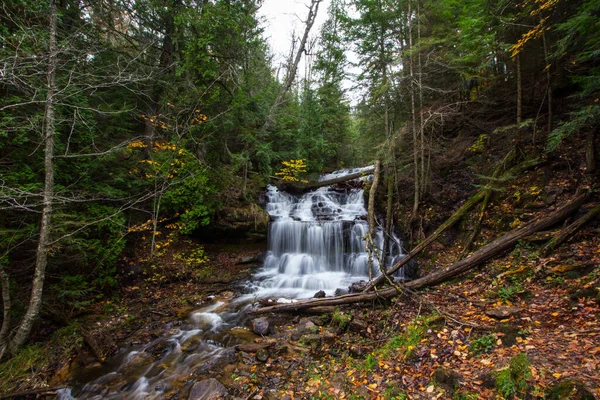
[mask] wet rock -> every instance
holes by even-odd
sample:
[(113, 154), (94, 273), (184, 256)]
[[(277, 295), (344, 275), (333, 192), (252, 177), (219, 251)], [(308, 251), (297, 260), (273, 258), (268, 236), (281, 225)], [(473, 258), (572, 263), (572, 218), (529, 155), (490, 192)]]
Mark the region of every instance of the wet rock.
[(318, 332), (318, 328), (312, 321), (307, 318), (302, 318), (298, 324), (297, 329), (297, 333), (298, 331), (301, 335), (309, 333), (314, 333)]
[(349, 289), (337, 288), (334, 293), (334, 296), (339, 296), (344, 295), (349, 293)]
[(322, 290), (321, 290), (317, 292), (316, 292), (314, 296), (312, 297), (315, 298), (324, 298), (326, 297), (326, 293)]
[(364, 280), (360, 280), (362, 281), (354, 282), (349, 288), (349, 293), (358, 293), (362, 292), (367, 285), (367, 282)]
[(546, 398), (550, 400), (594, 400), (595, 398), (594, 394), (582, 382), (575, 380), (566, 380), (558, 383), (547, 392)]
[(434, 373), (433, 378), (436, 384), (446, 389), (449, 393), (453, 393), (459, 387), (460, 383), (461, 375), (455, 371), (443, 368), (438, 368)]
[(213, 378), (212, 378), (196, 383), (192, 386), (188, 399), (189, 400), (209, 400), (226, 398), (228, 395), (228, 391), (220, 382)]
[(152, 355), (156, 359), (162, 358), (169, 353), (176, 347), (176, 343), (172, 341), (161, 340), (159, 342), (152, 344), (143, 351)]
[(269, 334), (271, 330), (271, 326), (269, 321), (267, 318), (261, 317), (262, 318), (257, 318), (252, 321), (252, 330), (255, 334), (263, 336)]
[(256, 353), (256, 359), (261, 362), (265, 362), (268, 360), (269, 356), (269, 354), (267, 350), (265, 349), (259, 349)]
[(367, 334), (368, 325), (365, 321), (355, 318), (349, 323), (348, 329), (352, 332), (358, 333), (362, 336), (366, 336)]
[(518, 307), (512, 306), (499, 306), (485, 312), (486, 315), (492, 318), (501, 319), (505, 319), (517, 314), (522, 310)]
[(238, 261), (238, 264), (245, 264), (262, 263), (264, 260), (264, 254), (260, 254), (243, 257)]
[(216, 356), (202, 363), (197, 367), (195, 368), (194, 372), (196, 376), (208, 375), (211, 371), (216, 371), (220, 370), (226, 366), (235, 362), (236, 358), (236, 353), (235, 349), (227, 349)]

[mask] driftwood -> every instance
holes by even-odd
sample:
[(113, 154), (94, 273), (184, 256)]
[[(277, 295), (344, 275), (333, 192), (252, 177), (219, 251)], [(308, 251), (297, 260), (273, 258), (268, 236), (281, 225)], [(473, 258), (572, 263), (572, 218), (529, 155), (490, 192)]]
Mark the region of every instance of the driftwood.
[(331, 179), (323, 181), (315, 182), (304, 183), (292, 182), (280, 182), (275, 185), (280, 189), (290, 193), (304, 193), (304, 192), (322, 187), (329, 186), (345, 182), (373, 174), (375, 168), (370, 168), (363, 171), (357, 173), (351, 174), (338, 178)]
[[(479, 191), (469, 199), (427, 238), (413, 249), (404, 257), (392, 266), (386, 270), (386, 274), (391, 275), (409, 262), (413, 258), (438, 238), (441, 234), (460, 220), (467, 212), (481, 201), (485, 199), (488, 194), (492, 189), (486, 188)], [(504, 181), (529, 169), (541, 164), (540, 159), (531, 159), (524, 162), (510, 169), (501, 176), (500, 181)], [(377, 285), (383, 282), (385, 276), (381, 275), (370, 283), (365, 289), (365, 292), (371, 290)]]
[(385, 288), (376, 292), (373, 291), (319, 299), (313, 299), (271, 306), (251, 311), (252, 314), (262, 314), (270, 312), (292, 311), (321, 306), (331, 306), (364, 302), (372, 301), (378, 298), (387, 298), (395, 296), (405, 288), (409, 290), (415, 290), (438, 284), (460, 275), (509, 249), (520, 240), (534, 233), (548, 228), (563, 220), (575, 212), (584, 203), (588, 196), (587, 193), (578, 196), (573, 200), (545, 217), (537, 219), (524, 226), (509, 232), (475, 252), (468, 257), (439, 271), (409, 282), (402, 286)]
[(551, 253), (554, 249), (571, 237), (574, 234), (583, 226), (594, 219), (600, 216), (600, 204), (599, 204), (592, 208), (585, 214), (574, 222), (563, 229), (557, 232), (550, 240), (540, 251), (540, 255), (544, 256), (544, 257)]

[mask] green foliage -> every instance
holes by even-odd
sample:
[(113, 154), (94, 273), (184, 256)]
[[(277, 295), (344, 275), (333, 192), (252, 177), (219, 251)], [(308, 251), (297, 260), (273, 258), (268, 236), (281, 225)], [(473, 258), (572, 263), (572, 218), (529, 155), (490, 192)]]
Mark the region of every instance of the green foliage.
[(480, 337), (472, 341), (470, 345), (469, 344), (469, 349), (472, 354), (476, 356), (490, 351), (495, 347), (496, 343), (496, 336), (492, 334), (488, 334)]
[(20, 383), (26, 379), (36, 379), (31, 376), (32, 371), (40, 368), (48, 362), (48, 354), (46, 350), (37, 345), (29, 345), (18, 352), (15, 356), (0, 364), (0, 376), (3, 376), (0, 380), (0, 393), (13, 393)]
[(377, 358), (372, 354), (369, 354), (364, 361), (363, 365), (365, 371), (371, 371), (377, 366), (378, 362)]
[(531, 378), (530, 362), (525, 353), (521, 353), (509, 360), (509, 366), (501, 371), (497, 374), (496, 385), (499, 391), (505, 399), (520, 398), (524, 397), (529, 387), (528, 379)]
[(480, 134), (482, 135), (479, 135), (476, 141), (468, 150), (475, 153), (481, 153), (485, 150), (486, 146), (486, 141), (489, 135), (485, 134)]
[(340, 330), (345, 330), (349, 325), (352, 320), (352, 315), (347, 313), (344, 313), (336, 309), (333, 314), (332, 317), (331, 323), (335, 326)]

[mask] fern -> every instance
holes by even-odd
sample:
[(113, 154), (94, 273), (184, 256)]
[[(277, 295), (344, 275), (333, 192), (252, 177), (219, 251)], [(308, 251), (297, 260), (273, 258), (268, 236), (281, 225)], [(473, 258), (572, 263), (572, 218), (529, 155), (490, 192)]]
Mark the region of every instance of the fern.
[(547, 152), (551, 152), (557, 149), (566, 138), (578, 131), (587, 127), (591, 127), (600, 121), (600, 105), (594, 104), (578, 110), (572, 113), (572, 119), (568, 121), (563, 122), (549, 134), (546, 149)]

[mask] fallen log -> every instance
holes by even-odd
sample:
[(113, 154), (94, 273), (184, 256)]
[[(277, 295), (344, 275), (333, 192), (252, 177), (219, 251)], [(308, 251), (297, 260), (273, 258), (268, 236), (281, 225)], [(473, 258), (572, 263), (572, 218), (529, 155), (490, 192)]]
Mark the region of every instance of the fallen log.
[[(472, 208), (487, 197), (492, 189), (491, 187), (479, 191), (469, 199), (427, 238), (413, 249), (405, 256), (387, 270), (386, 275), (391, 275), (405, 265), (413, 258), (433, 242), (445, 231), (456, 223)], [(505, 172), (498, 180), (504, 181), (542, 163), (539, 159), (531, 159), (523, 162)], [(386, 277), (382, 274), (365, 287), (364, 292), (372, 290), (375, 286), (383, 282)]]
[(57, 391), (61, 389), (65, 389), (65, 387), (49, 387), (47, 388), (35, 389), (31, 390), (12, 393), (0, 396), (0, 399), (20, 398), (32, 396), (36, 396), (35, 399), (39, 396), (47, 396), (56, 395)]
[(322, 187), (329, 186), (345, 182), (363, 177), (374, 173), (374, 167), (355, 173), (351, 174), (342, 177), (316, 182), (303, 183), (295, 182), (285, 182), (281, 181), (275, 185), (280, 189), (289, 193), (295, 193), (297, 194)]
[(587, 200), (588, 192), (578, 196), (573, 200), (545, 217), (536, 219), (524, 226), (509, 232), (473, 253), (468, 257), (445, 268), (421, 278), (411, 281), (397, 287), (388, 287), (381, 290), (319, 299), (311, 299), (261, 308), (249, 312), (253, 314), (262, 314), (272, 312), (293, 311), (320, 306), (332, 306), (364, 302), (372, 301), (378, 298), (388, 298), (396, 296), (402, 289), (415, 290), (441, 283), (464, 273), (490, 259), (508, 250), (521, 239), (534, 233), (548, 228), (563, 220), (575, 212)]
[(540, 255), (545, 256), (549, 255), (553, 250), (568, 239), (574, 234), (583, 226), (599, 216), (600, 216), (600, 203), (590, 209), (587, 213), (565, 228), (557, 232), (544, 247), (540, 250)]

